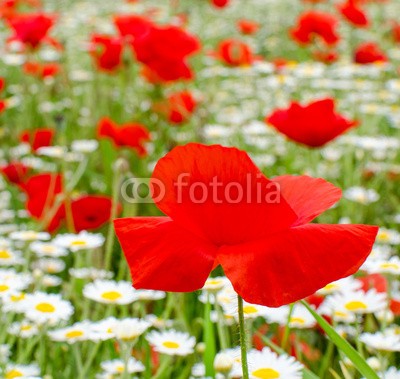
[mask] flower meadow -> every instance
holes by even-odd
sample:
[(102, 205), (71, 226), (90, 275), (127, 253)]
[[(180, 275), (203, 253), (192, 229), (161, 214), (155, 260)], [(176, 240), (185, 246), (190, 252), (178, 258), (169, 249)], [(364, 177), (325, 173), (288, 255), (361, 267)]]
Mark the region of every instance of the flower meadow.
[(0, 378), (92, 379), (302, 379), (400, 379), (400, 189), (400, 41), (400, 0), (0, 0)]

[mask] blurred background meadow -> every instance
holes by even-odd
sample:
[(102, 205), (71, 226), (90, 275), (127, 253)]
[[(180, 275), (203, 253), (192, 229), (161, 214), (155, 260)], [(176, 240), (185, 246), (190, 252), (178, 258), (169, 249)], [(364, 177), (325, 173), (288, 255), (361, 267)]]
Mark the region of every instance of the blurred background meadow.
[[(324, 223), (357, 223), (381, 226), (372, 254), (357, 274), (325, 287), (307, 300), (350, 342), (382, 379), (400, 378), (399, 362), (400, 340), (400, 260), (398, 256), (400, 213), (400, 74), (400, 0), (359, 0), (323, 1), (279, 0), (96, 0), (0, 0), (0, 145), (0, 376), (6, 378), (241, 378), (236, 303), (232, 287), (218, 267), (202, 290), (187, 295), (132, 289), (127, 263), (115, 238), (111, 218), (161, 215), (153, 204), (133, 201), (123, 184), (130, 178), (149, 178), (157, 161), (175, 146), (193, 142), (234, 146), (246, 151), (268, 177), (286, 174), (305, 174), (326, 179), (344, 190), (342, 200), (317, 220)], [(274, 309), (246, 303), (244, 308), (252, 359), (251, 378), (362, 378), (348, 358), (329, 340), (302, 304)], [(322, 99), (333, 99), (336, 113), (355, 123), (347, 132), (318, 146), (287, 138), (269, 118), (278, 109), (287, 109), (293, 101), (306, 105)], [(327, 125), (323, 112), (312, 115), (314, 124)]]

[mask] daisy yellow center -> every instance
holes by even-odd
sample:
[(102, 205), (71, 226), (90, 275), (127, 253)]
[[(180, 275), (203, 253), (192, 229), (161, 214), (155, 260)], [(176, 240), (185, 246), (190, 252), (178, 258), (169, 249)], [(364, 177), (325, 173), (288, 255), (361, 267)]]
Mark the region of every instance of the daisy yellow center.
[(45, 313), (53, 313), (55, 311), (55, 307), (52, 304), (43, 302), (44, 303), (41, 303), (37, 304), (35, 308), (39, 311)]
[(101, 296), (102, 298), (107, 300), (114, 301), (120, 299), (122, 296), (119, 292), (115, 291), (107, 291), (109, 292), (104, 292)]
[(25, 294), (21, 293), (23, 294), (17, 295), (12, 295), (11, 297), (11, 301), (16, 302), (18, 302), (24, 299), (25, 298)]
[(9, 288), (9, 286), (4, 284), (0, 284), (0, 292), (4, 292), (8, 290)]
[(23, 232), (22, 236), (27, 239), (35, 239), (37, 237), (37, 233), (36, 233), (32, 231), (29, 231), (24, 233)]
[(394, 263), (383, 263), (379, 266), (383, 269), (395, 269), (395, 270), (399, 269), (399, 265), (398, 265)]
[(32, 326), (28, 325), (25, 325), (21, 326), (20, 330), (23, 331), (28, 331), (32, 329)]
[(384, 241), (388, 241), (389, 239), (389, 235), (388, 233), (383, 231), (383, 232), (378, 233), (377, 238), (379, 240)]
[(52, 246), (43, 246), (42, 249), (43, 252), (48, 253), (53, 253), (55, 250), (56, 249)]
[(78, 330), (75, 330), (71, 331), (65, 334), (65, 337), (68, 338), (77, 338), (82, 336), (85, 334), (82, 331)]
[(291, 317), (290, 322), (292, 323), (303, 324), (301, 325), (305, 324), (305, 320), (303, 318), (297, 317)]
[(260, 368), (262, 369), (258, 369), (252, 372), (252, 376), (256, 378), (265, 379), (273, 379), (280, 378), (280, 376), (279, 372), (271, 368)]
[(166, 341), (162, 343), (163, 346), (170, 349), (175, 349), (179, 348), (180, 345), (176, 342), (172, 341)]
[(206, 282), (208, 283), (206, 284), (211, 285), (219, 285), (223, 282), (219, 280), (210, 280)]
[(72, 242), (71, 245), (74, 246), (83, 246), (87, 244), (86, 241), (82, 240), (76, 240)]
[(243, 309), (244, 313), (247, 314), (252, 314), (257, 313), (257, 308), (253, 306), (245, 306)]
[(338, 311), (335, 311), (334, 314), (336, 317), (345, 317), (348, 315), (344, 312)]
[(5, 376), (6, 379), (11, 379), (19, 377), (23, 377), (23, 373), (15, 369), (8, 371)]
[(8, 251), (4, 250), (0, 250), (0, 259), (7, 259), (11, 258), (11, 254)]
[(327, 285), (323, 288), (328, 291), (332, 291), (336, 289), (337, 289), (337, 285), (332, 283), (331, 283)]
[(116, 370), (118, 373), (123, 373), (124, 371), (124, 366), (120, 365), (122, 366), (118, 366), (117, 365)]
[(345, 308), (350, 311), (357, 311), (364, 310), (368, 308), (366, 304), (360, 301), (351, 301), (347, 303), (346, 302)]

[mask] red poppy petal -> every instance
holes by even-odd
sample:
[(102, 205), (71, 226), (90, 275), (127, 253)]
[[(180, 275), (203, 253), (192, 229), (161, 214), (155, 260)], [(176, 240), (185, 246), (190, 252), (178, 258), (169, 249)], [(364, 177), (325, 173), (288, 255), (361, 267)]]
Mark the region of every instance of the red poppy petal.
[(326, 181), (320, 178), (314, 178), (307, 176), (297, 176), (286, 175), (282, 176), (276, 177), (273, 180), (279, 184), (282, 195), (299, 217), (294, 226), (305, 224), (311, 221), (316, 217), (334, 205), (341, 197), (342, 193), (341, 189)]
[(218, 259), (237, 292), (248, 302), (276, 307), (296, 301), (310, 295), (330, 282), (346, 277), (356, 272), (371, 251), (378, 229), (377, 227), (362, 225), (332, 225), (310, 224), (304, 226), (300, 226), (272, 236), (267, 239), (230, 247), (222, 247), (218, 254)]
[(176, 147), (157, 163), (153, 175), (154, 192), (153, 198), (159, 208), (174, 220), (197, 235), (207, 239), (219, 246), (236, 244), (255, 239), (260, 239), (269, 234), (286, 229), (296, 221), (297, 216), (280, 194), (278, 187), (275, 183), (267, 179), (254, 164), (246, 153), (235, 148), (229, 148), (218, 145), (206, 146), (192, 143), (184, 146)]
[(139, 288), (177, 292), (189, 292), (201, 289), (212, 269), (216, 254), (216, 247), (197, 237), (179, 226), (168, 217), (137, 217), (118, 219), (114, 220), (115, 229), (130, 269), (134, 287)]

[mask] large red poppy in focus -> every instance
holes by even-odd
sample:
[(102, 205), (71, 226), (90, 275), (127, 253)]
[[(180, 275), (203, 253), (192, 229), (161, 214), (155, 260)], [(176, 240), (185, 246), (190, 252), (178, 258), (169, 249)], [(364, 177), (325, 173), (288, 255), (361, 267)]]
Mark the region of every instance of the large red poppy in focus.
[(246, 301), (275, 307), (295, 301), (310, 295), (330, 282), (354, 273), (366, 259), (373, 245), (378, 228), (374, 226), (360, 225), (335, 225), (309, 224), (313, 219), (336, 203), (341, 196), (341, 190), (323, 179), (316, 179), (305, 176), (282, 176), (269, 181), (254, 164), (246, 153), (235, 148), (189, 144), (174, 149), (157, 163), (152, 178), (156, 188), (162, 182), (166, 192), (153, 190), (153, 199), (160, 210), (165, 213), (167, 217), (140, 217), (114, 220), (116, 232), (130, 267), (134, 287), (179, 292), (187, 292), (200, 289), (213, 268), (220, 263), (236, 290)]
[(312, 102), (305, 106), (293, 101), (288, 109), (278, 109), (266, 118), (267, 122), (280, 132), (292, 140), (309, 147), (320, 147), (334, 139), (349, 129), (357, 125), (357, 121), (351, 121), (336, 113), (334, 100), (330, 98), (326, 98)]

